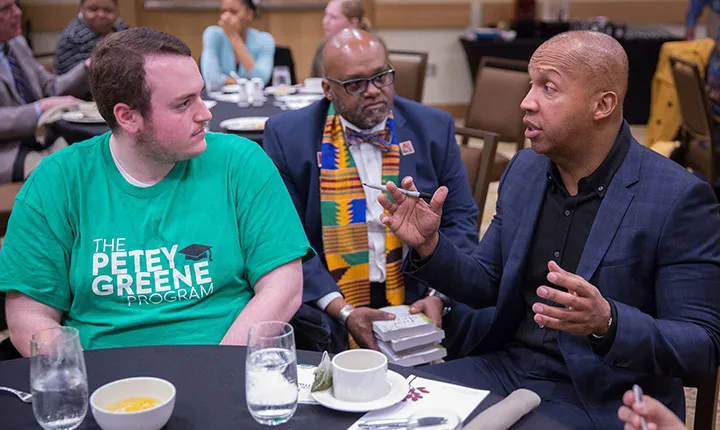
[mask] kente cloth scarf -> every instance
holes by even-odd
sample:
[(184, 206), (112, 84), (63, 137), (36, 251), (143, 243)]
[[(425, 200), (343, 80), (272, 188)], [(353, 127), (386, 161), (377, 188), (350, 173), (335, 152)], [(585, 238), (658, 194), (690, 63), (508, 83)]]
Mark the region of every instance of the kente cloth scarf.
[[(342, 124), (333, 104), (329, 106), (322, 142), (320, 186), (322, 227), (324, 251), (328, 269), (348, 303), (354, 306), (366, 306), (370, 304), (369, 258), (368, 235), (366, 220), (366, 199), (362, 183), (343, 131)], [(402, 258), (402, 242), (385, 226), (386, 280), (386, 297), (389, 305), (399, 305), (404, 303), (405, 294), (403, 277), (401, 272)], [(388, 116), (384, 136), (379, 137), (383, 132), (365, 141), (382, 148), (382, 184), (391, 181), (398, 184), (400, 155), (392, 112)], [(353, 141), (362, 139), (354, 133), (350, 133)]]

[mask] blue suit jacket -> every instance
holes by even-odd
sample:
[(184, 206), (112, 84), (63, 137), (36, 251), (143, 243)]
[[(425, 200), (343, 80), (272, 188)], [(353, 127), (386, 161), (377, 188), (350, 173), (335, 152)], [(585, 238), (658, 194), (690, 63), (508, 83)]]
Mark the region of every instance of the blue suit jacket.
[[(632, 139), (631, 149), (607, 189), (589, 235), (576, 273), (596, 286), (608, 300), (613, 300), (617, 308), (617, 334), (611, 349), (604, 357), (595, 353), (587, 338), (560, 331), (558, 341), (576, 391), (598, 429), (619, 427), (616, 415), (623, 393), (635, 383), (683, 417), (685, 406), (680, 375), (717, 371), (720, 351), (720, 220), (717, 201), (711, 188), (671, 161), (640, 145), (632, 137), (625, 123), (621, 130), (621, 138)], [(412, 276), (474, 307), (497, 306), (494, 319), (485, 336), (468, 353), (475, 354), (504, 347), (513, 338), (524, 311), (522, 292), (524, 266), (547, 185), (548, 158), (525, 149), (517, 154), (506, 169), (500, 184), (496, 215), (482, 241), (472, 255), (456, 249), (443, 233), (434, 254), (424, 266), (415, 269)]]
[[(440, 228), (449, 240), (462, 250), (469, 252), (475, 248), (478, 242), (476, 219), (478, 214), (455, 138), (454, 122), (450, 114), (395, 96), (393, 110), (398, 142), (411, 141), (415, 150), (415, 154), (401, 155), (400, 164), (400, 178), (412, 175), (419, 190), (432, 192), (443, 184), (451, 191), (445, 204)], [(310, 302), (339, 289), (325, 266), (320, 204), (318, 153), (321, 149), (323, 131), (330, 101), (324, 99), (306, 108), (271, 117), (266, 125), (263, 140), (263, 147), (275, 163), (283, 178), (299, 214), (310, 242), (318, 255), (303, 265), (304, 275), (303, 302)], [(406, 302), (410, 303), (422, 297), (425, 287), (415, 280), (406, 277)], [(460, 308), (453, 317), (459, 319)]]

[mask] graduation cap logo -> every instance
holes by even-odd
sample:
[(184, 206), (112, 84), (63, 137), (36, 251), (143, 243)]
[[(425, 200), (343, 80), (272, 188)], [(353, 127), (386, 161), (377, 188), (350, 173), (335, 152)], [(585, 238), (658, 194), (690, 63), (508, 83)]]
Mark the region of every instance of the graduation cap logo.
[(213, 247), (197, 244), (193, 244), (186, 247), (179, 251), (179, 253), (184, 254), (186, 260), (198, 261), (204, 258), (209, 258), (209, 261), (213, 261), (212, 256), (210, 249)]

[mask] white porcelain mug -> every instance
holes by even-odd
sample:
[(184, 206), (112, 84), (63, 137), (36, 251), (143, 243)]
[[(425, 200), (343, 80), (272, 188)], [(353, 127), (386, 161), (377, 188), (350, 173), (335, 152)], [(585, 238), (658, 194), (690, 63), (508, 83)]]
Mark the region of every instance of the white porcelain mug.
[(365, 402), (380, 399), (386, 395), (389, 388), (387, 380), (387, 357), (381, 353), (373, 350), (363, 349), (345, 351), (334, 356), (332, 360), (333, 394), (338, 400), (356, 402)]

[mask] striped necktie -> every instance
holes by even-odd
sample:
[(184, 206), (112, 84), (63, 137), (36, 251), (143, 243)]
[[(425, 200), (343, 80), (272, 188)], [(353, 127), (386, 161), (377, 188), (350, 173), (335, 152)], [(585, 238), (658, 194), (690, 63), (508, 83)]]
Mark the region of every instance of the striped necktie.
[(4, 47), (5, 54), (9, 64), (16, 89), (24, 104), (35, 102), (36, 100), (26, 82), (25, 76), (18, 62), (17, 58), (7, 44)]

